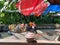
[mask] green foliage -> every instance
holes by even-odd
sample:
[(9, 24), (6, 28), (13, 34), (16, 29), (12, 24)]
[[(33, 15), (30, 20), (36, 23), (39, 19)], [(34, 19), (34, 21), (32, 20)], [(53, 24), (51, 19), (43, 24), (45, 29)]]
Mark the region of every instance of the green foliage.
[(0, 1), (0, 9), (3, 7), (4, 3), (4, 1)]

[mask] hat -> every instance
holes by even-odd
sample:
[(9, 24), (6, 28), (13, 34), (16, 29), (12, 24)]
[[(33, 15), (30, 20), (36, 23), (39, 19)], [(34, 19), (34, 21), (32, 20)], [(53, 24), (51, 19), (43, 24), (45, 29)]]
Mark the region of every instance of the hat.
[(29, 26), (32, 26), (33, 24), (33, 22), (29, 22)]

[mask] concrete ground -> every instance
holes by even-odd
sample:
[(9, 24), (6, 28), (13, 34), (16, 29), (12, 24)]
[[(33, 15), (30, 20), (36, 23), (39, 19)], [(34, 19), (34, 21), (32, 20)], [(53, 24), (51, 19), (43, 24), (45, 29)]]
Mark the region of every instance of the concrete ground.
[[(52, 41), (54, 43), (55, 42), (59, 42), (60, 44), (60, 42), (55, 39), (60, 35), (54, 33), (54, 31), (60, 31), (60, 29), (54, 29), (56, 30), (49, 29), (47, 30), (37, 30), (37, 31), (39, 34), (38, 38), (37, 36), (36, 39), (38, 42), (43, 42), (48, 43), (46, 42), (52, 43), (48, 41)], [(0, 34), (2, 34), (2, 38), (0, 38), (0, 42), (26, 42), (26, 37), (25, 39), (26, 32), (20, 33), (13, 33), (13, 35), (9, 35), (8, 33), (3, 33), (5, 32), (1, 33)], [(45, 33), (47, 32), (53, 32), (53, 34), (49, 35)], [(48, 30), (49, 30), (50, 31), (48, 31)]]

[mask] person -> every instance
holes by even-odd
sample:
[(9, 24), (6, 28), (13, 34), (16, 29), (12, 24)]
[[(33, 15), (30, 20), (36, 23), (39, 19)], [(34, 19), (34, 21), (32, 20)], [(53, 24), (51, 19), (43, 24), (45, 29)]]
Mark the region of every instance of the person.
[(37, 34), (37, 28), (35, 22), (33, 22), (32, 26), (32, 30), (35, 31), (33, 32)]
[(14, 30), (15, 30), (15, 32), (19, 33), (24, 31), (25, 24), (23, 22), (22, 24), (18, 24)]
[(27, 40), (28, 43), (32, 43), (36, 42), (35, 37), (35, 33), (32, 32), (34, 31), (28, 31), (26, 35), (25, 36)]
[(23, 22), (20, 26), (20, 29), (23, 33), (25, 30), (25, 24)]
[(10, 35), (14, 35), (12, 33), (16, 30), (14, 30), (16, 26), (16, 24), (12, 24), (10, 25), (9, 26), (9, 31), (7, 33)]
[(28, 26), (26, 28), (27, 31), (32, 31), (37, 34), (37, 28), (35, 23), (33, 22), (29, 22)]
[(13, 32), (15, 27), (17, 26), (15, 24), (11, 24), (10, 26), (9, 24), (9, 31), (12, 31)]
[(36, 24), (33, 22), (29, 22), (29, 23), (26, 30), (27, 30), (27, 34), (25, 36), (27, 40), (28, 43), (31, 43), (36, 42), (35, 37), (36, 37), (35, 34), (37, 33), (36, 28)]

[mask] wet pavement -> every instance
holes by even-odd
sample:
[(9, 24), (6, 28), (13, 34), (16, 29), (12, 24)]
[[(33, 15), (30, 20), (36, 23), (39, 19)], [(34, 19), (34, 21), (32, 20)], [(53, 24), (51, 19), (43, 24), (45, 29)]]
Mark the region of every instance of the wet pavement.
[[(54, 33), (50, 35), (49, 35), (45, 32), (53, 32), (58, 31), (59, 33), (60, 29), (54, 30), (49, 29), (51, 30), (47, 31), (49, 30), (37, 30), (38, 34), (38, 36), (36, 38), (37, 43), (43, 43), (48, 44), (46, 43), (51, 44), (60, 44), (60, 41), (57, 41), (57, 38), (60, 34), (59, 35)], [(11, 35), (6, 32), (1, 32), (0, 34), (2, 34), (2, 38), (0, 38), (0, 43), (27, 43), (25, 36), (27, 33), (28, 32), (18, 33), (13, 33), (13, 35)]]
[[(36, 37), (36, 40), (55, 40), (59, 35), (55, 33), (56, 30), (51, 30), (50, 28), (49, 30), (37, 30), (38, 33), (38, 37)], [(0, 39), (16, 39), (16, 40), (26, 40), (25, 36), (27, 32), (23, 32), (23, 33), (13, 33), (13, 35), (9, 35), (7, 32), (2, 32), (0, 33), (2, 36)], [(57, 30), (58, 30), (58, 29)]]

